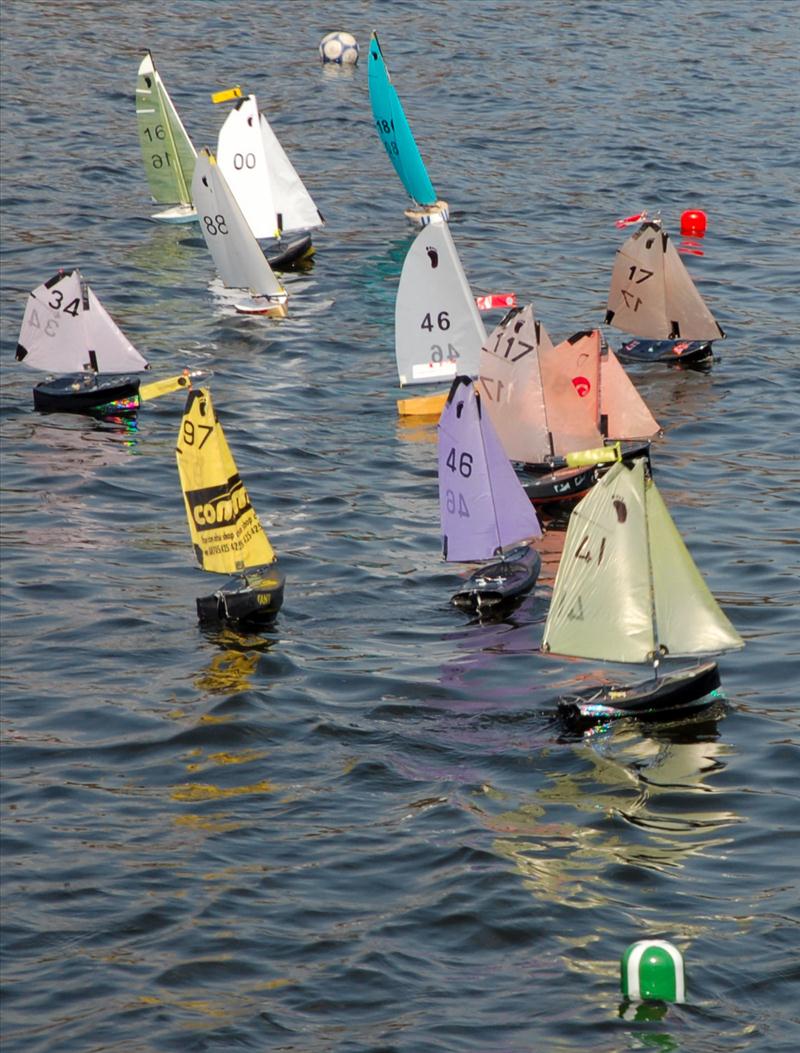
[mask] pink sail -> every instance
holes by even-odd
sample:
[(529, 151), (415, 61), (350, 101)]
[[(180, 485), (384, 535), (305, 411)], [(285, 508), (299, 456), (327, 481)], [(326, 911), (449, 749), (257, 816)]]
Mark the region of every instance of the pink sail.
[(601, 347), (599, 331), (578, 333), (555, 346), (541, 348), (539, 356), (549, 424), (554, 452), (558, 455), (603, 444), (603, 436), (600, 430), (600, 357)]
[(606, 418), (605, 434), (613, 438), (638, 439), (651, 438), (659, 433), (660, 427), (650, 411), (647, 405), (634, 386), (611, 348), (606, 348), (606, 353), (601, 356), (600, 363), (601, 390), (600, 407), (601, 414)]
[(441, 525), (444, 558), (449, 561), (469, 562), (489, 559), (522, 541), (541, 536), (541, 529), (533, 507), (516, 475), (488, 417), (482, 410), (480, 396), (469, 377), (459, 376), (454, 380), (439, 423), (438, 438), (438, 469)]

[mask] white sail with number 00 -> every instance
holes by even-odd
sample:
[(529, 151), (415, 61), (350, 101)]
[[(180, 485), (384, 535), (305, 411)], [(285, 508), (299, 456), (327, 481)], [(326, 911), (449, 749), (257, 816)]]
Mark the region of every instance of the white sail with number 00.
[(424, 227), (414, 240), (404, 262), (397, 294), (395, 313), (395, 347), (399, 379), (402, 386), (448, 380), (459, 374), (473, 377), (477, 376), (480, 348), (486, 337), (486, 332), (447, 224), (443, 223)]
[(283, 232), (306, 230), (321, 226), (323, 221), (311, 197), (257, 103), (256, 96), (252, 94), (239, 100), (228, 115), (218, 135), (217, 154), (218, 164), (256, 238), (279, 238)]

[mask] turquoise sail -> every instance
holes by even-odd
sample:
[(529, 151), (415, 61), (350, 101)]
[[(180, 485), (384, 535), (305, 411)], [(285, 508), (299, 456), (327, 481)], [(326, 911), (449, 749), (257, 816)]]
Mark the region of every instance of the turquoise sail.
[(376, 34), (372, 33), (370, 41), (368, 64), (368, 84), (373, 115), (378, 133), (389, 157), (406, 191), (419, 205), (428, 206), (435, 204), (437, 197), (397, 94), (391, 82)]

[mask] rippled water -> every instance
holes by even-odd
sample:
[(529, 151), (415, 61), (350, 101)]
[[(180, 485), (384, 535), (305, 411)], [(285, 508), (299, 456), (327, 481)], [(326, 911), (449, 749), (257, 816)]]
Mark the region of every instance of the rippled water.
[[(798, 348), (796, 247), (787, 222), (796, 198), (797, 11), (790, 1), (555, 2), (219, 4), (206, 0), (165, 4), (9, 1), (3, 5), (2, 161), (3, 721), (4, 1051), (350, 1051), (795, 1050), (799, 1046), (798, 979)], [(710, 374), (639, 368), (634, 378), (666, 430), (653, 457), (660, 487), (708, 582), (748, 644), (721, 662), (729, 704), (704, 721), (651, 731), (624, 725), (586, 740), (567, 740), (550, 717), (556, 692), (593, 674), (592, 666), (537, 653), (562, 532), (547, 532), (543, 581), (510, 618), (483, 626), (448, 607), (456, 572), (440, 561), (433, 428), (403, 428), (394, 414), (393, 302), (402, 260), (413, 236), (401, 213), (407, 202), (372, 128), (365, 75), (368, 31), (376, 30), (438, 192), (452, 204), (454, 237), (475, 291), (514, 289), (558, 337), (600, 321), (621, 216), (659, 207), (675, 237), (681, 210), (701, 206), (710, 214), (704, 256), (687, 262), (728, 335)], [(190, 552), (173, 453), (181, 399), (148, 403), (136, 430), (31, 410), (32, 374), (12, 360), (26, 293), (57, 268), (77, 265), (160, 376), (189, 365), (214, 368), (214, 398), (242, 474), (288, 572), (285, 607), (273, 632), (254, 635), (199, 630), (193, 600), (207, 585)], [(221, 118), (208, 93), (236, 82), (254, 91), (328, 221), (311, 272), (288, 277), (291, 317), (278, 323), (229, 315), (214, 300), (210, 257), (190, 231), (151, 224), (131, 99), (143, 48), (150, 47), (196, 145), (213, 144)], [(644, 935), (671, 939), (686, 953), (689, 1001), (650, 1021), (621, 1010), (617, 964), (626, 945)], [(341, 26), (359, 37), (363, 61), (352, 75), (321, 68), (315, 51), (321, 35)]]

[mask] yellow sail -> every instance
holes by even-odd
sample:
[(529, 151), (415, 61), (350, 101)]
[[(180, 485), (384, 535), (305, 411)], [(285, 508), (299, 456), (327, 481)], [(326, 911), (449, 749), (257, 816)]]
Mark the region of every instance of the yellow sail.
[(271, 563), (275, 560), (275, 553), (261, 525), (240, 477), (222, 428), (216, 417), (209, 390), (201, 387), (189, 392), (181, 423), (176, 450), (178, 469), (185, 502), (190, 534), (198, 561), (204, 570), (230, 574)]

